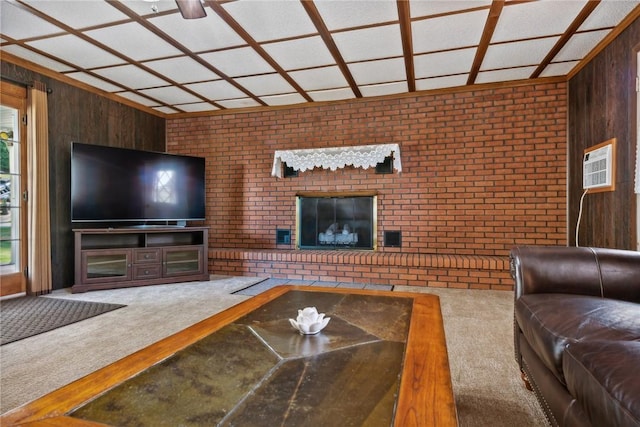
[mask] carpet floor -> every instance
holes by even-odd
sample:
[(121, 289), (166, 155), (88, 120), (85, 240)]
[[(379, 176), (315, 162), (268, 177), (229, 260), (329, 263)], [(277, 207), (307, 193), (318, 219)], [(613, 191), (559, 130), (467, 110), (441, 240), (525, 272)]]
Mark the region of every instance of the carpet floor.
[[(98, 316), (0, 347), (0, 414), (39, 397), (246, 299), (255, 293), (276, 284), (311, 284), (321, 286), (323, 282), (307, 283), (250, 277), (217, 277), (210, 281), (91, 292), (73, 295), (67, 290), (54, 291), (55, 298), (124, 304), (126, 307)], [(513, 353), (513, 292), (493, 291), (395, 287), (395, 291), (426, 292), (437, 294), (441, 301), (453, 386), (460, 426), (525, 427), (544, 427), (548, 425), (534, 395), (523, 387)], [(354, 284), (326, 283), (329, 287), (354, 287)]]
[(46, 332), (64, 326), (84, 320), (125, 306), (124, 305), (95, 302), (78, 301), (44, 297), (25, 296), (0, 302), (0, 345), (6, 344)]

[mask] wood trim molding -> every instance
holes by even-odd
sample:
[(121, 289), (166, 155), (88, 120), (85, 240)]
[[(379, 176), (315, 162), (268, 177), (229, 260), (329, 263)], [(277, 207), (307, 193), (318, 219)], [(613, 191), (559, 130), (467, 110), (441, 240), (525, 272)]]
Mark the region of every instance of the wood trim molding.
[(451, 94), (503, 88), (528, 86), (535, 84), (566, 82), (568, 79), (564, 76), (548, 77), (532, 79), (526, 79), (495, 83), (475, 84), (471, 86), (463, 86), (420, 91), (397, 94), (376, 96), (343, 100), (317, 102), (302, 104), (264, 107), (253, 107), (189, 113), (175, 113), (171, 114), (163, 113), (148, 107), (143, 106), (127, 99), (96, 88), (84, 83), (70, 78), (60, 73), (45, 68), (32, 62), (16, 57), (9, 53), (3, 52), (2, 60), (81, 89), (164, 119), (185, 118), (242, 114), (250, 114), (258, 112), (311, 108), (339, 105), (361, 102), (373, 102), (392, 99), (401, 99), (420, 96), (432, 96), (446, 94)]
[(296, 197), (319, 198), (328, 198), (351, 197), (371, 197), (379, 195), (377, 191), (350, 191), (345, 192), (302, 192), (296, 193)]
[(210, 116), (220, 116), (240, 114), (249, 114), (268, 111), (277, 111), (310, 108), (316, 108), (328, 106), (334, 106), (359, 103), (376, 102), (386, 100), (412, 98), (423, 96), (431, 96), (472, 92), (477, 91), (516, 87), (530, 86), (536, 84), (545, 84), (562, 83), (567, 82), (566, 76), (556, 76), (531, 79), (526, 79), (503, 82), (476, 84), (469, 86), (460, 86), (456, 87), (435, 89), (404, 93), (357, 98), (345, 100), (325, 101), (303, 104), (263, 107), (252, 107), (191, 113), (177, 113), (164, 116), (169, 119), (179, 118), (177, 119)]
[(598, 55), (602, 51), (615, 39), (630, 25), (638, 18), (640, 17), (640, 4), (634, 8), (634, 9), (627, 17), (604, 38), (597, 44), (595, 48), (580, 61), (567, 75), (567, 81), (572, 78)]
[[(27, 91), (26, 86), (20, 85), (5, 81), (0, 81), (0, 92), (5, 96), (10, 96), (21, 99), (27, 99)], [(3, 54), (3, 60), (4, 58), (4, 52)]]

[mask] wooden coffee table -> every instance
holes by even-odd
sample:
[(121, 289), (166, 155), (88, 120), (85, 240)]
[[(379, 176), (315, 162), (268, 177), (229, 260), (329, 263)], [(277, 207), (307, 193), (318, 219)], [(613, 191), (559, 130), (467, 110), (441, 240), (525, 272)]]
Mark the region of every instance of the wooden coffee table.
[[(217, 425), (286, 426), (324, 425), (409, 426), (456, 426), (457, 420), (439, 300), (435, 295), (329, 288), (281, 286), (266, 292), (200, 322), (5, 415), (0, 420), (2, 426), (21, 424), (32, 426), (164, 425), (205, 426)], [(312, 305), (332, 319), (318, 335), (302, 336), (290, 326), (288, 319), (296, 317), (298, 309)]]

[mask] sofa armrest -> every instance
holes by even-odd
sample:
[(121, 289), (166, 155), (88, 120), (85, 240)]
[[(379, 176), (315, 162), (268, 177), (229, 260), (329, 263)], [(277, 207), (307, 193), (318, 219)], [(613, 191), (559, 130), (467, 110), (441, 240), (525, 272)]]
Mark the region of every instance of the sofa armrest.
[(579, 247), (541, 246), (521, 246), (512, 248), (510, 255), (512, 275), (515, 281), (515, 298), (532, 293), (560, 293), (588, 295), (636, 302), (640, 302), (640, 252), (614, 249)]

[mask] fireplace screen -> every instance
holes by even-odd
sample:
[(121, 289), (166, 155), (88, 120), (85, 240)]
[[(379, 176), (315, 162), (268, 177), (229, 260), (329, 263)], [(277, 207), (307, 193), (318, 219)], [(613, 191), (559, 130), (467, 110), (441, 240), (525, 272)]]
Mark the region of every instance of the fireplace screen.
[(374, 249), (376, 232), (375, 228), (376, 208), (376, 196), (320, 197), (310, 197), (298, 196), (297, 202), (298, 212), (298, 237), (297, 242), (299, 248), (304, 249)]

